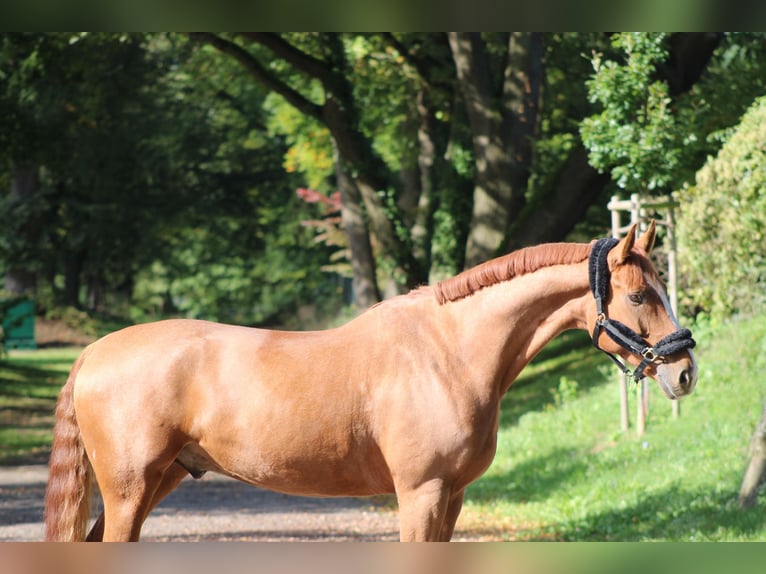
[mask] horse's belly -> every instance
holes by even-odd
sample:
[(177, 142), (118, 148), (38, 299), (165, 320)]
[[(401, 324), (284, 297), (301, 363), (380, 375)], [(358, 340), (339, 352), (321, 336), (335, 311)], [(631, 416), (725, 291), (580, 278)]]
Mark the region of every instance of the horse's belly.
[(204, 445), (190, 444), (183, 449), (177, 458), (193, 475), (206, 471), (218, 472), (254, 485), (283, 493), (308, 496), (365, 496), (393, 493), (393, 482), (388, 469), (376, 449), (359, 449), (340, 456), (336, 453), (317, 451), (296, 452), (284, 451), (268, 452), (256, 445), (228, 448), (222, 445)]

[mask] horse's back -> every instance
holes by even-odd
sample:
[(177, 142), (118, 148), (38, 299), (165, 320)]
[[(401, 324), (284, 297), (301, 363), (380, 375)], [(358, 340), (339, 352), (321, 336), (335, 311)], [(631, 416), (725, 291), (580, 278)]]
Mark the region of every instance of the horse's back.
[(157, 394), (178, 392), (177, 384), (189, 385), (196, 377), (204, 376), (206, 355), (215, 345), (214, 341), (228, 331), (237, 328), (204, 321), (188, 320), (167, 320), (131, 326), (107, 335), (89, 346), (83, 353), (85, 357), (78, 374), (75, 390), (76, 396), (91, 394), (107, 395), (117, 393), (127, 393), (137, 398), (143, 393)]
[[(188, 417), (183, 408), (201, 409), (232, 408), (262, 391), (262, 387), (269, 385), (279, 369), (272, 357), (285, 345), (277, 332), (196, 320), (176, 319), (131, 326), (103, 337), (86, 349), (75, 387), (76, 401), (106, 404), (119, 404), (119, 409), (128, 409), (131, 405), (165, 418), (176, 412)], [(292, 363), (292, 369), (300, 367)]]

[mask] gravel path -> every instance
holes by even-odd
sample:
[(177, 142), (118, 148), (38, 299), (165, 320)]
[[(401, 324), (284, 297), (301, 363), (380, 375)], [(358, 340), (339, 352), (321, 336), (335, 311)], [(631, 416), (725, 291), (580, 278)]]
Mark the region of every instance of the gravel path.
[[(319, 499), (284, 495), (256, 488), (228, 478), (209, 473), (199, 481), (187, 479), (151, 513), (142, 530), (142, 541), (391, 541), (398, 540), (397, 515), (389, 507), (370, 499), (340, 498)], [(45, 464), (13, 467), (0, 467), (0, 541), (33, 541), (43, 539), (42, 511), (47, 469)]]

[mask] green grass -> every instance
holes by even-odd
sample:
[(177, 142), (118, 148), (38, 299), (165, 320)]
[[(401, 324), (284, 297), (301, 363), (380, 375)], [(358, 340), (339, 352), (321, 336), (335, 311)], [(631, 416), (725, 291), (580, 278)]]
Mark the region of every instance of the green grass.
[(46, 462), (52, 436), (53, 416), (56, 398), (67, 377), (68, 372), (80, 349), (59, 348), (34, 351), (11, 351), (0, 359), (0, 465), (36, 462)]
[[(653, 382), (646, 432), (639, 439), (634, 429), (621, 433), (617, 371), (606, 357), (591, 347), (585, 333), (567, 333), (551, 343), (517, 380), (503, 399), (497, 457), (487, 473), (470, 487), (457, 530), (484, 531), (490, 539), (618, 541), (766, 540), (766, 492), (752, 510), (741, 510), (736, 501), (747, 459), (749, 444), (766, 398), (766, 315), (714, 329), (695, 329), (700, 377), (696, 391), (682, 402), (680, 419), (671, 417), (671, 405)], [(15, 351), (0, 360), (0, 464), (47, 461), (56, 397), (79, 350), (57, 349), (28, 352)], [(635, 420), (635, 395), (630, 394), (631, 423)]]
[[(766, 315), (745, 321), (734, 322), (715, 331), (695, 332), (699, 343), (696, 355), (701, 374), (695, 392), (682, 401), (680, 418), (672, 418), (671, 404), (652, 381), (650, 409), (646, 432), (639, 439), (634, 429), (621, 433), (617, 371), (605, 356), (588, 347), (587, 337), (567, 333), (525, 371), (503, 400), (497, 457), (486, 475), (468, 488), (467, 501), (457, 528), (486, 529), (492, 537), (527, 540), (655, 540), (678, 541), (701, 540), (766, 540), (765, 495), (753, 510), (741, 510), (736, 501), (747, 460), (749, 443), (766, 398), (766, 383), (762, 375), (766, 366)], [(631, 423), (635, 420), (636, 396), (629, 393)]]

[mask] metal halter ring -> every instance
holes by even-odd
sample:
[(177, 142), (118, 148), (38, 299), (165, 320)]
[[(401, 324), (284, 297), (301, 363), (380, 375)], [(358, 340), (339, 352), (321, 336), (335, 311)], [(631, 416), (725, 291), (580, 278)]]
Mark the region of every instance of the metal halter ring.
[(647, 347), (641, 351), (641, 356), (647, 361), (651, 363), (655, 362), (662, 357), (656, 354), (655, 350), (651, 347)]

